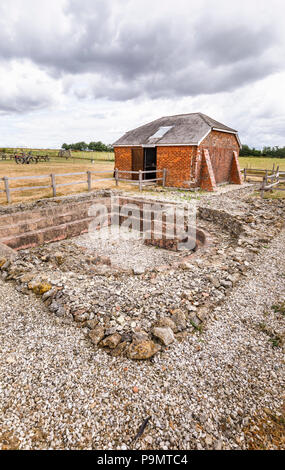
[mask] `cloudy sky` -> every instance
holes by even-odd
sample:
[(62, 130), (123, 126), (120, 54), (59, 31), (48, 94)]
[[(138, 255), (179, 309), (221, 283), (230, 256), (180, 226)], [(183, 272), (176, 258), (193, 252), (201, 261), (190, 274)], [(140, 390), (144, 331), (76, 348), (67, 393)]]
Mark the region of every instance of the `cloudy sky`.
[(0, 146), (60, 147), (63, 142), (102, 140), (106, 143), (112, 143), (124, 132), (161, 116), (200, 111), (240, 131), (241, 142), (260, 147), (267, 145), (285, 146), (285, 0), (151, 0), (0, 0)]

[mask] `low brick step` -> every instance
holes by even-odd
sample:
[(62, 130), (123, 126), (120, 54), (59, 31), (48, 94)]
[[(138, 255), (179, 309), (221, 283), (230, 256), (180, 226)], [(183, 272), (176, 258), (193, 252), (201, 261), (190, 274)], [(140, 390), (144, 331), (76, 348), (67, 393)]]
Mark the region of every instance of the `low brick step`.
[(14, 225), (23, 222), (40, 219), (44, 217), (49, 217), (55, 215), (72, 212), (73, 210), (80, 211), (85, 207), (88, 208), (95, 203), (92, 201), (85, 202), (79, 203), (63, 204), (46, 208), (32, 210), (12, 213), (0, 216), (0, 228), (9, 225)]
[(83, 208), (80, 212), (78, 210), (62, 214), (50, 214), (45, 217), (43, 217), (36, 219), (26, 220), (12, 225), (0, 226), (0, 238), (6, 238), (10, 236), (14, 236), (21, 235), (25, 233), (34, 231), (71, 222), (83, 219), (88, 217), (88, 208)]
[(92, 217), (88, 217), (82, 219), (67, 223), (62, 224), (57, 226), (53, 226), (38, 230), (34, 231), (27, 232), (19, 235), (2, 238), (0, 239), (0, 243), (4, 244), (15, 250), (25, 249), (52, 242), (61, 240), (72, 237), (77, 236), (88, 231), (89, 225), (93, 218)]

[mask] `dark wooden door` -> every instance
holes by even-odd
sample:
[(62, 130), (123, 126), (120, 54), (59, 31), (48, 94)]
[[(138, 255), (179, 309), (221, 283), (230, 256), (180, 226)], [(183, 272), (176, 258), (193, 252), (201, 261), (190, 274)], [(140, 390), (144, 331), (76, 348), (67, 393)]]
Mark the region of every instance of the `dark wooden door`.
[[(152, 179), (156, 178), (156, 174), (155, 172), (157, 165), (157, 151), (156, 147), (152, 147), (154, 148), (145, 148), (144, 166), (144, 170), (149, 172), (145, 174), (145, 179)], [(153, 170), (154, 172), (152, 173), (148, 173)]]
[[(133, 148), (132, 151), (132, 171), (136, 171), (143, 170), (144, 156), (143, 148), (141, 147), (139, 148)], [(139, 175), (137, 174), (133, 174), (132, 177), (133, 180), (137, 180), (139, 179)]]

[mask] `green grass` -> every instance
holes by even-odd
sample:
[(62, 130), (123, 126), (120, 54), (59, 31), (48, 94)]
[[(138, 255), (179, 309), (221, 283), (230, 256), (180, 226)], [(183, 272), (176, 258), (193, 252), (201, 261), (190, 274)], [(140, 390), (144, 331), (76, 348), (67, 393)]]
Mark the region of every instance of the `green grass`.
[[(92, 159), (98, 161), (114, 161), (114, 152), (100, 152), (96, 151), (92, 152), (78, 151), (71, 151), (72, 157), (69, 161), (73, 160), (73, 161), (81, 159), (85, 159), (90, 160)], [(50, 158), (57, 160), (55, 161), (61, 161), (66, 159), (64, 158), (58, 157), (58, 150), (50, 149), (23, 149), (26, 154), (30, 151), (35, 155), (45, 155), (49, 154)], [(6, 153), (9, 154), (13, 153), (17, 150), (22, 150), (20, 149), (10, 149), (6, 148)], [(1, 149), (0, 152), (1, 154)]]
[(277, 348), (281, 346), (282, 344), (282, 338), (277, 334), (269, 328), (268, 328), (266, 324), (262, 322), (258, 324), (260, 331), (261, 331), (269, 337), (269, 341), (271, 344), (273, 348)]
[(265, 169), (272, 170), (273, 165), (275, 162), (275, 169), (279, 164), (279, 169), (285, 171), (285, 159), (276, 158), (272, 158), (248, 157), (239, 157), (240, 165), (241, 169), (246, 168), (261, 169)]
[(98, 151), (90, 152), (76, 152), (72, 151), (72, 158), (76, 159), (77, 158), (83, 158), (105, 161), (114, 161), (114, 153), (112, 152), (96, 152)]
[(276, 313), (281, 314), (284, 316), (285, 316), (285, 300), (284, 302), (280, 302), (282, 303), (276, 305), (272, 305), (271, 309)]
[(271, 191), (265, 192), (264, 197), (266, 199), (285, 199), (285, 191), (280, 191), (277, 190), (270, 192)]

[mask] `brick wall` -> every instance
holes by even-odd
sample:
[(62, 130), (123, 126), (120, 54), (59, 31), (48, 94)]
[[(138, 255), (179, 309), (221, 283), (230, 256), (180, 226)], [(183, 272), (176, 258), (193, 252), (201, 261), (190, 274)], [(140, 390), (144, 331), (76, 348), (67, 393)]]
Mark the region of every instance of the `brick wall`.
[(227, 133), (216, 131), (212, 131), (204, 140), (201, 144), (199, 148), (202, 150), (204, 148), (208, 149), (210, 156), (213, 169), (216, 181), (216, 184), (230, 181), (231, 167), (232, 162), (233, 158), (233, 151), (236, 151), (239, 155), (239, 145), (235, 135)]
[[(132, 170), (132, 147), (116, 147), (114, 148), (115, 158), (115, 168), (118, 168), (119, 170), (130, 171)], [(121, 175), (122, 177), (127, 179), (131, 179), (131, 175), (127, 174), (125, 175)]]
[(196, 147), (192, 146), (173, 146), (165, 147), (157, 147), (157, 169), (161, 169), (165, 168), (168, 170), (166, 184), (167, 186), (180, 187), (189, 187), (190, 173), (191, 160), (196, 153)]

